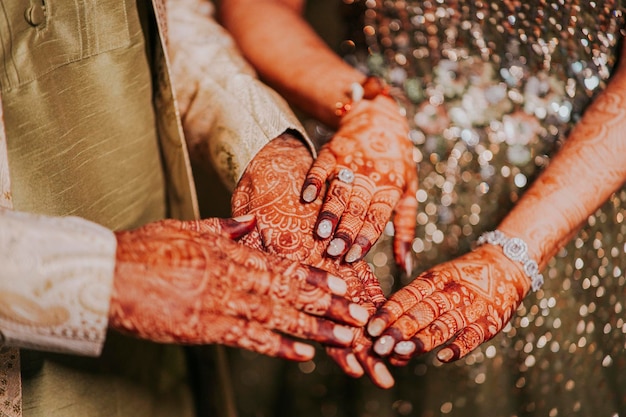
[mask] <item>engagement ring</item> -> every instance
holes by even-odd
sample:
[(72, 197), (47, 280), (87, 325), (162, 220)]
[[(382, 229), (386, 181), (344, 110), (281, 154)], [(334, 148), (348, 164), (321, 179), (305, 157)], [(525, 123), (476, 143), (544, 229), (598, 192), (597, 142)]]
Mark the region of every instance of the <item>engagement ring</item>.
[(355, 176), (354, 172), (352, 170), (345, 168), (343, 168), (339, 170), (337, 177), (339, 180), (347, 184), (351, 184), (354, 180)]

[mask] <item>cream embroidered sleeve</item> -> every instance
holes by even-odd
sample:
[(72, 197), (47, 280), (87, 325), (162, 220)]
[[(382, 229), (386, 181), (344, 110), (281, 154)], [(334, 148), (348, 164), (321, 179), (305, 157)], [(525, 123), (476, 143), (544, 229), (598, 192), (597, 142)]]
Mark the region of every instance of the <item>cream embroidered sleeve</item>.
[(233, 188), (243, 173), (248, 163), (265, 144), (290, 128), (300, 132), (313, 153), (313, 148), (297, 118), (279, 95), (258, 80), (254, 71), (242, 57), (230, 35), (212, 18), (213, 8), (211, 3), (205, 0), (178, 0), (168, 2), (168, 52), (171, 59), (174, 84), (190, 152), (209, 157), (225, 184)]
[(4, 345), (95, 356), (99, 354), (105, 337), (115, 261), (116, 241), (114, 234), (109, 230), (86, 220), (75, 217), (47, 217), (0, 209), (0, 296), (0, 336)]

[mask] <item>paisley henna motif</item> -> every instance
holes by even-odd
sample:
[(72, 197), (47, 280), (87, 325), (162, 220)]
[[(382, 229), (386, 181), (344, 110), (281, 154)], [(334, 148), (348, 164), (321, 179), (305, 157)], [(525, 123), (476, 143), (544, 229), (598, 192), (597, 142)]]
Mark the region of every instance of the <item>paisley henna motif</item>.
[[(385, 299), (379, 284), (368, 265), (363, 261), (347, 264), (334, 257), (327, 256), (325, 242), (314, 237), (313, 233), (319, 209), (322, 203), (319, 199), (310, 204), (301, 204), (299, 191), (312, 158), (304, 145), (294, 138), (285, 135), (270, 142), (250, 163), (233, 196), (232, 206), (234, 215), (253, 214), (257, 217), (257, 242), (251, 241), (252, 233), (241, 240), (247, 244), (264, 248), (268, 253), (291, 260), (298, 260), (331, 273), (344, 279), (347, 287), (346, 295), (354, 302), (364, 307), (371, 315)], [(359, 376), (366, 372), (378, 386), (387, 387), (393, 385), (393, 379), (381, 359), (371, 352), (372, 341), (365, 334), (362, 328), (355, 328), (353, 332), (353, 342), (349, 348), (328, 346), (327, 352), (348, 375)]]
[(286, 334), (338, 346), (350, 346), (354, 330), (337, 322), (360, 326), (366, 321), (367, 312), (344, 298), (347, 286), (340, 279), (320, 270), (289, 259), (274, 257), (231, 240), (253, 230), (255, 222), (251, 215), (245, 218), (220, 220), (214, 219), (186, 222), (167, 220), (150, 224), (136, 230), (116, 233), (118, 243), (113, 295), (109, 314), (111, 326), (115, 329), (158, 342), (190, 344), (220, 343), (294, 360), (309, 360), (315, 352), (311, 346), (290, 339)]

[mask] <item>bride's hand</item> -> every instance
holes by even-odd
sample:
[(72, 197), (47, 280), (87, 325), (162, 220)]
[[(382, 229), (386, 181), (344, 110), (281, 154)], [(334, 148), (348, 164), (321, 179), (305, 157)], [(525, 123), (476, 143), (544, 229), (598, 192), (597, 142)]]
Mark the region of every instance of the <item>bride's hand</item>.
[(406, 364), (411, 357), (428, 352), (447, 343), (437, 354), (439, 361), (448, 362), (461, 358), (484, 342), (495, 336), (509, 321), (530, 288), (530, 280), (525, 274), (521, 263), (509, 260), (498, 246), (484, 245), (456, 259), (437, 266), (423, 273), (408, 285), (397, 292), (374, 314), (367, 326), (368, 333), (376, 339), (374, 350), (382, 356), (389, 356), (393, 364), (399, 365)]
[[(413, 159), (413, 147), (409, 139), (407, 122), (393, 99), (384, 95), (379, 95), (371, 100), (361, 100), (351, 105), (351, 109), (341, 118), (339, 128), (334, 137), (320, 150), (319, 155), (308, 172), (302, 190), (302, 197), (305, 202), (314, 202), (320, 195), (324, 196), (324, 203), (319, 214), (315, 228), (315, 235), (328, 243), (327, 254), (336, 257), (344, 257), (348, 263), (362, 259), (381, 234), (395, 209), (394, 224), (395, 228), (394, 251), (396, 262), (409, 274), (412, 266), (410, 248), (414, 235), (417, 207), (415, 195), (417, 190), (417, 176), (416, 165)], [(324, 195), (323, 189), (327, 181), (331, 184)]]
[[(347, 287), (346, 297), (362, 307), (357, 313), (366, 320), (385, 299), (379, 284), (366, 262), (360, 261), (350, 264), (342, 263), (339, 259), (326, 256), (324, 243), (313, 236), (313, 229), (321, 200), (303, 206), (298, 196), (306, 172), (312, 161), (312, 157), (302, 142), (286, 135), (274, 140), (264, 147), (249, 165), (234, 193), (232, 204), (234, 215), (253, 214), (257, 217), (257, 228), (241, 240), (252, 247), (264, 250), (273, 255), (299, 261), (327, 271), (343, 279)], [(348, 375), (357, 377), (367, 373), (378, 386), (387, 388), (393, 385), (393, 379), (382, 360), (371, 351), (372, 342), (362, 328), (356, 327), (351, 347), (330, 346), (326, 343), (328, 353)]]

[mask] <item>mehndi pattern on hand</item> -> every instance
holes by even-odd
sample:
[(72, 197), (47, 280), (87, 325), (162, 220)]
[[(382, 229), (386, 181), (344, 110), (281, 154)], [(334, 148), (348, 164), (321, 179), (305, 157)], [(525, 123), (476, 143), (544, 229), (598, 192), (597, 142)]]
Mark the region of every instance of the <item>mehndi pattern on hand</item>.
[[(368, 318), (385, 299), (378, 281), (365, 261), (347, 264), (336, 258), (327, 256), (325, 242), (315, 238), (313, 232), (321, 200), (317, 200), (311, 204), (301, 204), (300, 191), (306, 172), (312, 161), (312, 157), (302, 143), (295, 138), (285, 135), (274, 140), (263, 149), (249, 165), (232, 198), (233, 215), (254, 214), (257, 219), (256, 229), (240, 241), (252, 247), (262, 248), (270, 254), (300, 261), (341, 277), (347, 285), (347, 295), (351, 301), (365, 307)], [(372, 342), (361, 328), (355, 328), (353, 344), (349, 347), (327, 346), (327, 352), (347, 374), (356, 377), (367, 374), (371, 377), (374, 383), (382, 387), (391, 387), (393, 379), (382, 360), (371, 350)]]

